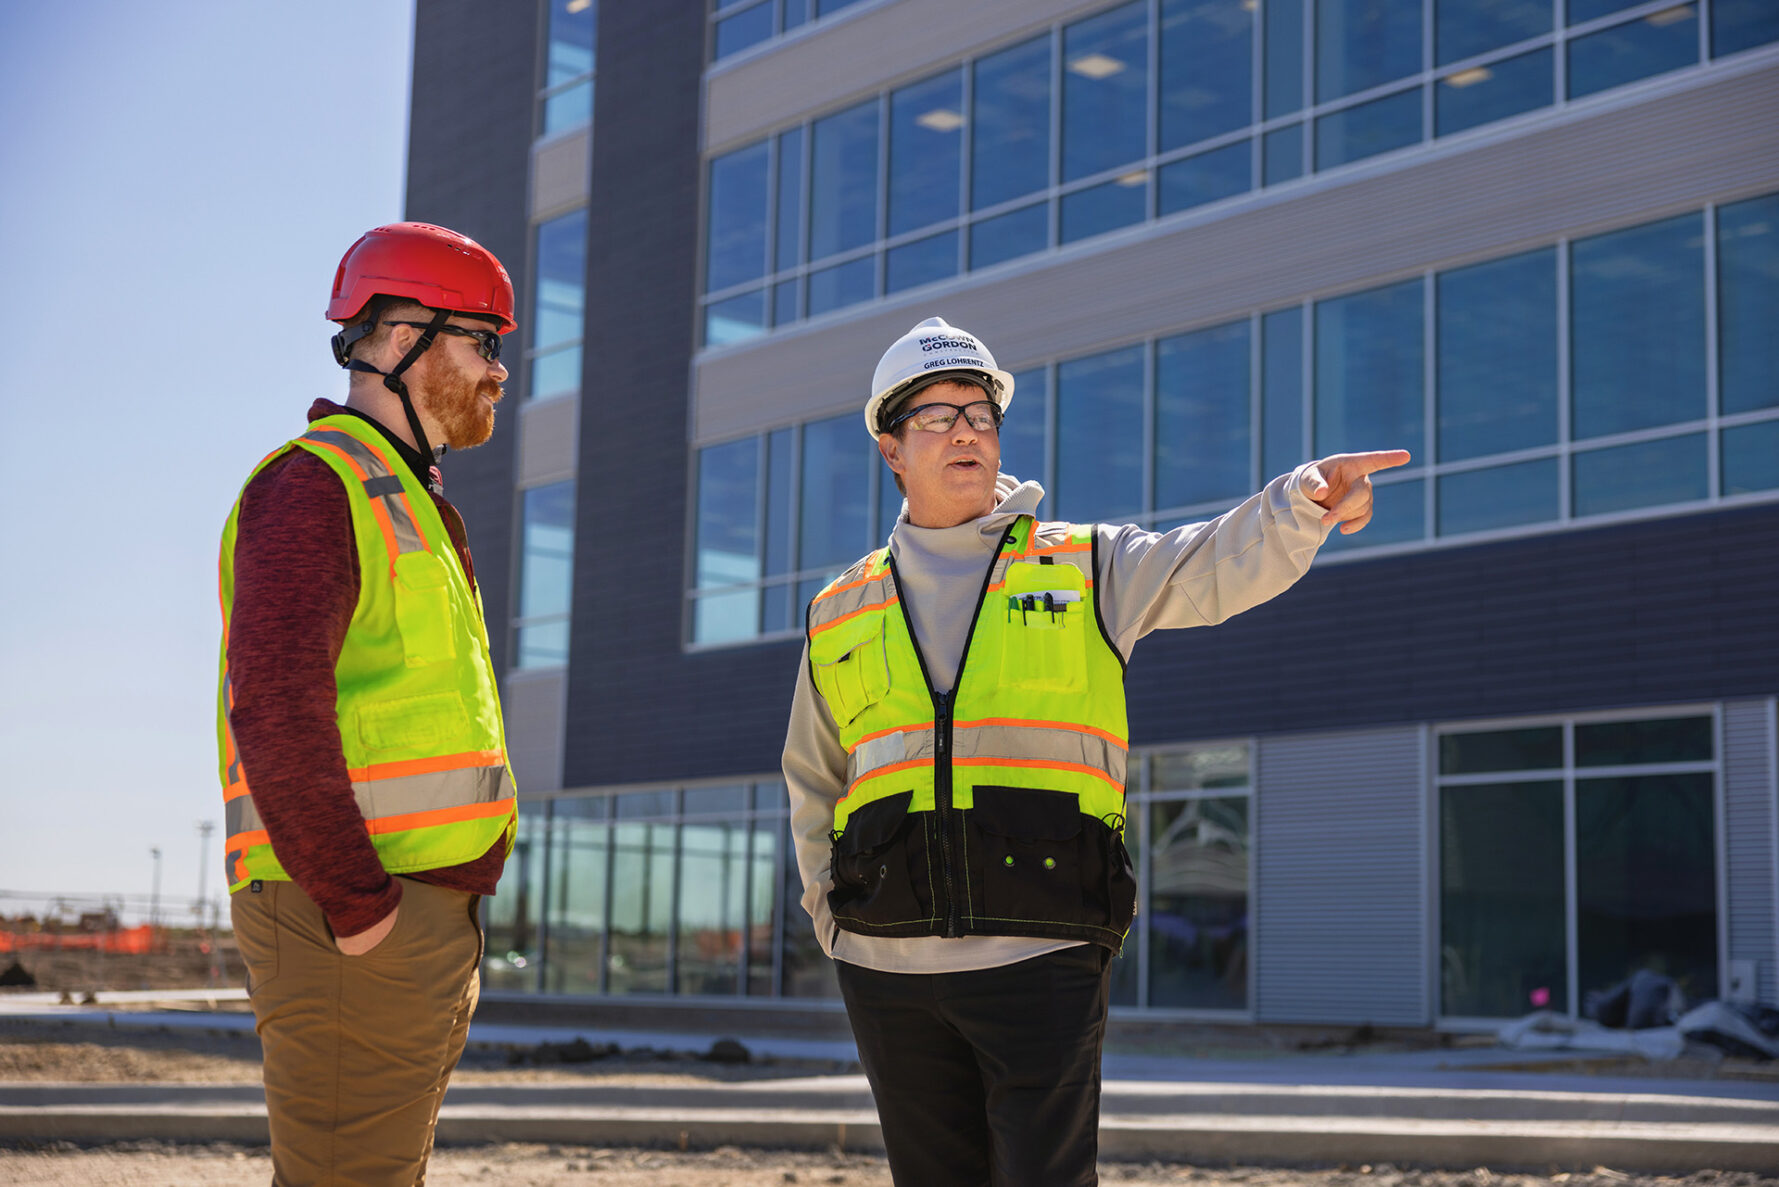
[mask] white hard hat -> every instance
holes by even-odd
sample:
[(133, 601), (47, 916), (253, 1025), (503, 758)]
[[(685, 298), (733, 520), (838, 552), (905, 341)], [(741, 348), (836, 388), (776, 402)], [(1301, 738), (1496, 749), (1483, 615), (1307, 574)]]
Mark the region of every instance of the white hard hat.
[(993, 356), (976, 337), (945, 322), (941, 317), (924, 319), (889, 347), (878, 363), (872, 381), (872, 393), (864, 412), (868, 432), (874, 441), (880, 433), (879, 414), (909, 392), (933, 383), (959, 379), (953, 372), (974, 372), (986, 381), (1003, 415), (1010, 404), (1015, 384), (1012, 375), (998, 368)]

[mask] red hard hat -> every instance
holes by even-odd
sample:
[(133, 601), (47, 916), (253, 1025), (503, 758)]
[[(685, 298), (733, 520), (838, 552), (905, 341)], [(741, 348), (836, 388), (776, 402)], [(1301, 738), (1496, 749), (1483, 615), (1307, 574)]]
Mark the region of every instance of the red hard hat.
[(499, 319), (498, 331), (504, 334), (515, 328), (513, 286), (507, 272), (493, 254), (468, 237), (442, 227), (415, 221), (377, 227), (364, 234), (346, 253), (337, 269), (326, 317), (342, 324), (357, 315), (374, 295), (383, 294), (407, 299), (432, 308)]

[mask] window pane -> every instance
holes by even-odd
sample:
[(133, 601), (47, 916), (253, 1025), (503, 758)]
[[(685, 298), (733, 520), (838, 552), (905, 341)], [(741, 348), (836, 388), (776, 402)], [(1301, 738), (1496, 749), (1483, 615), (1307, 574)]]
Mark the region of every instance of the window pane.
[(1263, 0), (1265, 86), (1264, 93), (1264, 117), (1270, 119), (1297, 111), (1302, 107), (1304, 88), (1305, 0)]
[(1424, 481), (1419, 479), (1380, 484), (1375, 487), (1373, 518), (1363, 529), (1350, 535), (1342, 534), (1337, 527), (1328, 537), (1323, 546), (1323, 551), (1328, 553), (1416, 541), (1425, 538)]
[(544, 988), (548, 993), (591, 994), (600, 992), (601, 948), (606, 926), (609, 826), (600, 818), (606, 804), (603, 799), (578, 798), (555, 801), (550, 833), (548, 928)]
[(1058, 512), (1082, 522), (1114, 519), (1143, 511), (1142, 471), (1144, 347), (1134, 346), (1061, 363), (1058, 370), (1057, 490), (1053, 492)]
[(859, 432), (859, 417), (851, 414), (807, 424), (803, 427), (801, 499), (801, 533), (799, 563), (802, 569), (848, 565), (868, 550), (869, 479), (867, 443)]
[(1779, 6), (1775, 6), (1768, 0), (1712, 0), (1712, 55), (1720, 56), (1779, 40)]
[(1717, 924), (1713, 777), (1709, 773), (1578, 780), (1576, 786), (1576, 914), (1580, 987), (1584, 996), (1609, 989), (1640, 969), (1649, 969), (1673, 978), (1691, 1005), (1717, 997)]
[(767, 220), (768, 142), (762, 142), (711, 160), (709, 170), (709, 205), (706, 271), (706, 291), (715, 291), (764, 275), (767, 265)]
[(1567, 1002), (1563, 803), (1561, 782), (1445, 787), (1440, 791), (1440, 1010), (1447, 1016), (1518, 1017), (1545, 1005), (1564, 1012)]
[(782, 950), (782, 992), (785, 997), (839, 999), (840, 995), (833, 962), (823, 951), (815, 936), (812, 919), (801, 905), (803, 886), (787, 819), (782, 844), (787, 857), (782, 866), (785, 932)]
[(675, 991), (682, 994), (727, 995), (740, 993), (742, 922), (746, 891), (748, 826), (737, 823), (687, 823), (682, 827), (678, 895)]
[(1641, 2), (1641, 0), (1566, 0), (1567, 23), (1571, 26), (1629, 8)]
[(597, 0), (551, 0), (549, 18), (549, 40), (547, 54), (546, 87), (552, 87), (589, 73), (594, 70), (597, 23)]
[(889, 235), (895, 235), (958, 215), (963, 119), (962, 70), (955, 70), (896, 91), (890, 97)]
[(1439, 461), (1452, 461), (1555, 443), (1557, 434), (1558, 342), (1555, 249), (1546, 249), (1440, 273), (1436, 279), (1437, 429)]
[(1720, 207), (1717, 217), (1719, 306), (1720, 408), (1726, 414), (1779, 405), (1779, 335), (1774, 328), (1779, 322), (1779, 194)]
[(820, 17), (832, 14), (861, 1), (859, 0), (815, 0), (815, 15)]
[(1707, 498), (1707, 461), (1704, 434), (1695, 434), (1575, 454), (1573, 461), (1573, 510), (1577, 517), (1636, 508), (1697, 501)]
[(871, 101), (815, 122), (812, 131), (812, 161), (810, 259), (816, 259), (870, 243), (877, 237), (878, 103)]
[(1700, 53), (1696, 6), (1689, 4), (1657, 12), (1568, 42), (1568, 97), (1577, 98), (1653, 75), (1695, 64)]
[(560, 617), (558, 623), (530, 625), (520, 630), (518, 667), (550, 666), (567, 662), (568, 626), (573, 579), (574, 487), (573, 481), (532, 488), (524, 493), (522, 504), (519, 619), (530, 620)]
[(579, 392), (582, 370), (582, 350), (579, 344), (532, 357), (528, 363), (528, 399), (543, 399)]
[(1458, 71), (1440, 80), (1435, 89), (1437, 135), (1443, 136), (1547, 106), (1554, 100), (1553, 52), (1547, 48), (1516, 57)]
[(1063, 31), (1063, 98), (1062, 133), (1063, 181), (1073, 180), (1142, 158), (1146, 154), (1148, 53), (1146, 0), (1137, 1), (1065, 27)]
[(512, 851), (508, 857), (497, 893), (484, 899), (485, 946), (481, 970), (482, 984), (490, 990), (526, 992), (536, 989), (540, 963), (541, 919), (545, 888), (543, 880), (545, 835), (544, 804), (535, 802), (520, 803)]
[(1150, 964), (1149, 1005), (1157, 1007), (1240, 1009), (1247, 1007), (1249, 840), (1249, 798), (1236, 796), (1156, 803), (1150, 813), (1151, 879), (1149, 913)]
[(544, 104), (542, 133), (547, 136), (570, 129), (584, 127), (591, 122), (594, 92), (592, 82), (588, 80), (550, 96)]
[(757, 636), (761, 593), (756, 586), (704, 595), (693, 600), (693, 642), (711, 644), (750, 639)]
[(783, 31), (787, 32), (807, 22), (811, 18), (810, 7), (813, 0), (781, 0), (783, 15), (781, 24)]
[(758, 580), (760, 573), (756, 520), (759, 470), (759, 438), (752, 437), (699, 450), (698, 465), (696, 588), (705, 589)]
[(687, 787), (683, 794), (683, 812), (685, 816), (714, 815), (733, 817), (747, 810), (749, 797), (747, 785), (729, 785), (712, 787)]
[(905, 506), (905, 495), (896, 487), (894, 474), (879, 454), (880, 482), (877, 524), (873, 543), (877, 545), (886, 544)]
[(1420, 71), (1422, 42), (1421, 4), (1392, 0), (1317, 0), (1316, 19), (1317, 98), (1323, 102), (1374, 87)]
[(1304, 446), (1303, 413), (1303, 319), (1301, 306), (1268, 313), (1262, 319), (1262, 480), (1268, 481), (1273, 477), (1289, 472), (1308, 459)]
[(1165, 165), (1159, 171), (1158, 214), (1165, 215), (1247, 192), (1251, 187), (1251, 141), (1243, 141)]
[[(747, 994), (757, 996), (771, 995), (777, 950), (777, 937), (775, 932), (776, 896), (778, 888), (777, 843), (781, 824), (775, 819), (756, 822), (751, 829), (750, 865), (745, 923), (748, 948)], [(784, 796), (783, 785), (762, 785), (766, 795), (779, 802)], [(791, 905), (790, 910), (801, 910), (800, 906)]]
[(587, 212), (582, 209), (542, 224), (537, 229), (537, 277), (534, 292), (531, 344), (533, 349), (542, 349), (565, 341), (581, 339), (583, 333), (587, 251)]
[(1151, 789), (1158, 792), (1247, 787), (1251, 780), (1250, 747), (1240, 742), (1223, 745), (1201, 745), (1186, 750), (1157, 753), (1151, 757)]
[(1555, 520), (1559, 513), (1559, 476), (1557, 459), (1549, 458), (1492, 468), (1445, 475), (1438, 480), (1438, 534), (1454, 535)]
[(1067, 243), (1141, 222), (1145, 216), (1147, 174), (1139, 169), (1125, 177), (1066, 195), (1061, 200), (1060, 241)]
[(805, 193), (803, 174), (803, 130), (799, 126), (779, 135), (777, 149), (775, 267), (780, 270), (793, 267), (803, 259), (801, 233)]
[(755, 290), (708, 305), (705, 311), (705, 345), (714, 347), (746, 340), (764, 334), (766, 326), (765, 290)]
[(875, 295), (875, 257), (870, 255), (845, 263), (810, 273), (807, 282), (807, 315), (812, 317), (834, 310), (873, 299)]
[(1316, 168), (1326, 169), (1417, 143), (1422, 139), (1421, 90), (1417, 88), (1320, 117), (1316, 122)]
[(772, 318), (774, 326), (781, 326), (796, 320), (800, 317), (797, 298), (801, 285), (797, 280), (788, 280), (772, 285)]
[(971, 209), (979, 210), (1046, 187), (1050, 178), (1050, 37), (1046, 35), (979, 60), (974, 64), (971, 183)]
[(791, 587), (788, 583), (765, 586), (760, 592), (760, 632), (769, 633), (793, 629), (801, 630), (802, 622), (793, 620), (791, 612)]
[(1436, 0), (1435, 34), (1436, 38), (1436, 63), (1440, 65), (1481, 54), (1553, 30), (1552, 0)]
[(1161, 340), (1156, 346), (1155, 476), (1155, 507), (1170, 507), (1226, 499), (1237, 502), (1251, 492), (1250, 363), (1250, 324), (1245, 320)]
[(1561, 768), (1564, 764), (1562, 728), (1556, 725), (1494, 731), (1445, 734), (1440, 737), (1440, 773), (1447, 775), (1479, 774), (1509, 771), (1530, 771)]
[(1413, 447), (1422, 441), (1424, 373), (1422, 282), (1416, 279), (1315, 304), (1315, 451), (1322, 456), (1338, 452)]
[(1014, 402), (1010, 407), (999, 433), (1001, 447), (1000, 472), (1025, 480), (1045, 481), (1044, 464), (1049, 408), (1048, 369), (1039, 368), (1014, 374)]
[(1301, 176), (1303, 168), (1304, 133), (1302, 124), (1293, 124), (1267, 133), (1263, 138), (1264, 185), (1273, 185)]
[(892, 293), (947, 278), (956, 274), (959, 248), (959, 231), (950, 231), (891, 249), (886, 254), (886, 291)]
[(1725, 496), (1779, 489), (1779, 420), (1775, 420), (1723, 430), (1721, 441), (1721, 474), (1722, 492)]
[(975, 270), (1045, 249), (1048, 237), (1048, 206), (1044, 202), (975, 223), (970, 232), (970, 267)]
[(1579, 767), (1591, 767), (1712, 760), (1714, 750), (1712, 718), (1704, 716), (1678, 718), (1586, 723), (1575, 725), (1575, 764)]
[(773, 34), (773, 4), (769, 1), (719, 21), (716, 26), (714, 55), (718, 60), (769, 39)]
[(1253, 118), (1252, 41), (1255, 21), (1253, 7), (1238, 0), (1162, 0), (1160, 14), (1159, 78), (1160, 106), (1159, 148), (1164, 151), (1248, 126)]
[(1690, 420), (1706, 416), (1703, 216), (1693, 213), (1575, 242), (1572, 247), (1573, 435), (1578, 439)]
[(794, 567), (791, 526), (795, 507), (795, 492), (793, 478), (793, 428), (782, 428), (769, 434), (767, 440), (767, 480), (765, 504), (765, 525), (764, 572), (769, 575), (790, 573)]
[(675, 829), (674, 825), (622, 822), (613, 826), (614, 835), (609, 972), (609, 992), (613, 995), (668, 992), (667, 953), (675, 875)]
[(515, 666), (522, 669), (561, 666), (567, 664), (569, 648), (569, 622), (564, 619), (523, 626), (517, 632), (517, 654)]

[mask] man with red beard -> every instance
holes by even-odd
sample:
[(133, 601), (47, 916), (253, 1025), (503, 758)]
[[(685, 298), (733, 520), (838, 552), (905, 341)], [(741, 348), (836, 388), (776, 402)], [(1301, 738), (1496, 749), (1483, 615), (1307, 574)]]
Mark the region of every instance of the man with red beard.
[(481, 608), (461, 516), (444, 497), (437, 452), (486, 442), (502, 392), (501, 335), (514, 330), (512, 282), (496, 258), (473, 240), (440, 227), (405, 222), (370, 230), (342, 258), (326, 316), (345, 327), (332, 339), (335, 359), (352, 374), (345, 404), (316, 400), (306, 433), (270, 454), (251, 474), (225, 525), (219, 568), (224, 631), (218, 715), (231, 911), (262, 1043), (275, 1184), (412, 1184), (423, 1180), (439, 1107), (477, 1002), (482, 939), (477, 912), (480, 896), (493, 893), (514, 837), (516, 804)]

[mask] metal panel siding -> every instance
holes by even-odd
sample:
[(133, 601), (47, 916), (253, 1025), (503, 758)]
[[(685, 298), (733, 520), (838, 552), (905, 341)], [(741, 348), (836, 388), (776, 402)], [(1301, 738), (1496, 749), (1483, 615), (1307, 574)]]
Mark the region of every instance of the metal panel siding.
[(1425, 897), (1423, 734), (1419, 729), (1261, 739), (1257, 774), (1256, 815), (1255, 1009), (1261, 1021), (1419, 1026), (1429, 1023)]
[(533, 672), (516, 672), (508, 677), (503, 698), (503, 712), (507, 728), (507, 745), (517, 787), (527, 793), (560, 789), (566, 727), (566, 671), (559, 669)]
[[(478, 240), (503, 262), (520, 294), (529, 288), (526, 191), (534, 105), (539, 5), (518, 5), (498, 20), (490, 20), (486, 7), (471, 0), (432, 0), (416, 6), (406, 209), (406, 218), (445, 225)], [(496, 671), (504, 671), (509, 631), (517, 435), (516, 394), (523, 389), (523, 373), (515, 373), (506, 385), (510, 400), (499, 412), (493, 437), (483, 447), (450, 456), (444, 467), (448, 496), (463, 516), (474, 555)], [(508, 340), (511, 347), (526, 332), (523, 326)]]
[(875, 8), (837, 14), (835, 20), (812, 27), (765, 52), (714, 65), (708, 77), (705, 147), (714, 150), (749, 139), (806, 114), (902, 80), (909, 80), (1003, 42), (1010, 43), (1046, 29), (1055, 18), (1107, 9), (1107, 0), (1020, 0), (1016, 3), (961, 3), (957, 0), (895, 0)]
[(1775, 969), (1776, 934), (1773, 837), (1775, 811), (1773, 773), (1771, 768), (1773, 716), (1770, 701), (1726, 703), (1723, 710), (1724, 850), (1727, 867), (1729, 958), (1757, 961), (1760, 1000), (1779, 1005), (1779, 969)]
[(586, 203), (588, 196), (591, 144), (591, 130), (567, 134), (537, 144), (532, 151), (532, 183), (531, 216), (540, 220)]
[(527, 488), (574, 477), (576, 462), (576, 427), (579, 402), (577, 398), (567, 397), (522, 405), (519, 410), (520, 426), (518, 485)]
[(983, 337), (1003, 365), (1014, 369), (1232, 317), (1312, 295), (1360, 288), (1421, 270), (1510, 252), (1779, 187), (1779, 64), (1755, 70), (1702, 74), (1686, 89), (1606, 110), (1554, 112), (1539, 125), (1508, 137), (1437, 142), (1412, 151), (1407, 160), (1362, 162), (1330, 184), (1319, 178), (1257, 194), (1222, 216), (1186, 215), (1096, 239), (964, 278), (942, 292), (881, 301), (704, 356), (695, 366), (695, 439), (721, 440), (767, 425), (850, 410), (865, 398), (873, 365), (885, 347), (917, 321), (937, 313)]

